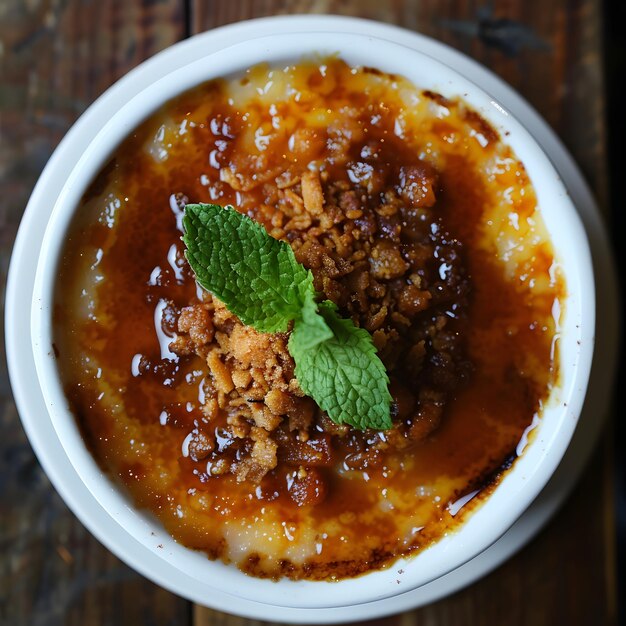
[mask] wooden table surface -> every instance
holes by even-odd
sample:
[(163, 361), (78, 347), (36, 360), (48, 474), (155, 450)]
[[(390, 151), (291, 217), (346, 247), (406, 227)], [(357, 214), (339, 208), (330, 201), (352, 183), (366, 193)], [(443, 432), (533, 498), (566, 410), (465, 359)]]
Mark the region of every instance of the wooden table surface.
[[(113, 82), (143, 60), (182, 38), (229, 23), (259, 16), (290, 13), (332, 13), (361, 16), (402, 25), (452, 45), (485, 64), (516, 88), (535, 106), (571, 150), (605, 210), (607, 206), (606, 145), (600, 0), (268, 0), (0, 0), (0, 291), (4, 286), (11, 248), (21, 215), (36, 179), (60, 139), (80, 113)], [(23, 433), (12, 398), (3, 355), (0, 359), (0, 622), (1, 626), (127, 626), (206, 626), (210, 625), (245, 626), (256, 623), (196, 606), (158, 587), (131, 570), (98, 543), (65, 506), (44, 475)], [(616, 583), (612, 448), (606, 435), (584, 477), (559, 514), (533, 542), (496, 571), (470, 587), (430, 606), (380, 621), (387, 625), (586, 625), (616, 624)], [(0, 335), (0, 349), (3, 353), (4, 332)]]

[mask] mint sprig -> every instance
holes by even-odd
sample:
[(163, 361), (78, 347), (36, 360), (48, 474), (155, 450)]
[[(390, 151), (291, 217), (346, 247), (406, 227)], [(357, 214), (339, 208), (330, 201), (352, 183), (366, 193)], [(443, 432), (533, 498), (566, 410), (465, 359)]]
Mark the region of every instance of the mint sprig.
[(327, 300), (318, 304), (312, 274), (297, 261), (291, 247), (285, 242), (272, 238), (261, 225), (230, 207), (207, 204), (187, 204), (183, 221), (186, 256), (199, 284), (218, 298), (244, 323), (261, 332), (286, 332), (293, 321), (288, 347), (296, 365), (295, 374), (303, 391), (315, 400), (334, 422), (349, 424), (358, 429), (391, 429), (389, 379), (368, 332), (355, 326), (352, 320), (338, 317), (335, 304)]
[(296, 363), (295, 374), (303, 391), (315, 399), (318, 405), (338, 424), (347, 423), (358, 429), (370, 428), (383, 430), (391, 427), (390, 409), (391, 396), (388, 390), (389, 381), (385, 367), (377, 355), (369, 333), (364, 329), (356, 327), (352, 320), (339, 317), (335, 303), (327, 300), (319, 303), (319, 313), (333, 333), (331, 338), (306, 348), (307, 327), (296, 323), (288, 344), (288, 348)]
[(183, 222), (185, 232), (183, 240), (187, 248), (186, 255), (200, 285), (223, 301), (227, 308), (245, 324), (253, 327), (261, 332), (283, 332), (287, 330), (289, 322), (301, 316), (302, 308), (310, 305), (314, 292), (312, 274), (298, 263), (290, 246), (269, 236), (263, 226), (240, 214), (231, 207), (223, 208), (217, 205), (201, 204), (191, 204), (186, 207)]

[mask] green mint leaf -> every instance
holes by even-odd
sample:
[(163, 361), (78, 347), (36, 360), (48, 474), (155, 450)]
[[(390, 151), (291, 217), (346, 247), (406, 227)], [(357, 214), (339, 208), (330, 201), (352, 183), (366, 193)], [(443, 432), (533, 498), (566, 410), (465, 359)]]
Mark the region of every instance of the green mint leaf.
[(333, 337), (333, 333), (324, 319), (318, 312), (318, 305), (313, 295), (312, 295), (305, 300), (305, 304), (301, 312), (301, 317), (296, 320), (289, 341), (289, 350), (292, 355), (291, 346), (292, 341), (295, 341), (300, 350), (308, 350), (314, 347), (318, 344)]
[(218, 298), (244, 323), (261, 332), (285, 332), (294, 321), (288, 348), (296, 363), (295, 374), (303, 391), (314, 399), (334, 422), (349, 424), (358, 429), (391, 429), (389, 379), (368, 332), (355, 326), (351, 320), (339, 318), (334, 303), (327, 301), (317, 304), (312, 273), (298, 263), (290, 246), (286, 243), (272, 238), (261, 225), (229, 207), (207, 204), (187, 204), (183, 221), (186, 256), (199, 284)]
[(312, 346), (306, 341), (307, 333), (297, 321), (289, 342), (289, 350), (296, 363), (295, 374), (303, 391), (315, 400), (335, 423), (346, 423), (358, 429), (391, 429), (390, 404), (392, 399), (388, 389), (389, 380), (384, 366), (378, 356), (370, 335), (366, 330), (356, 327), (352, 320), (340, 318), (336, 312), (336, 305), (329, 301), (324, 301), (318, 305), (320, 313), (332, 331), (333, 336)]
[(300, 317), (302, 309), (309, 306), (315, 295), (312, 274), (298, 263), (290, 246), (286, 243), (272, 238), (261, 225), (230, 207), (207, 204), (187, 204), (183, 221), (185, 233), (183, 239), (187, 249), (186, 256), (199, 284), (218, 298), (245, 324), (253, 327), (260, 332), (285, 332), (291, 321)]

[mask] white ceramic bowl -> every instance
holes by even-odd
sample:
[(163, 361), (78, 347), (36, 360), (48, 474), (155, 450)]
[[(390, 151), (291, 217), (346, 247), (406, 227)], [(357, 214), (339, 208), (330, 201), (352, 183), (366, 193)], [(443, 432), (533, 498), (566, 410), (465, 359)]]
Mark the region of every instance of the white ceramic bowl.
[[(31, 199), (17, 241), (11, 267), (7, 301), (7, 344), (11, 377), (22, 420), (45, 469), (69, 505), (102, 542), (125, 561), (160, 584), (192, 600), (235, 613), (269, 619), (306, 622), (339, 621), (385, 614), (407, 606), (394, 600), (409, 591), (424, 588), (479, 555), (503, 535), (537, 497), (555, 471), (570, 442), (583, 407), (594, 347), (595, 312), (593, 267), (587, 236), (574, 204), (551, 160), (520, 119), (554, 137), (524, 102), (484, 69), (440, 44), (400, 29), (355, 19), (298, 16), (255, 21), (212, 31), (170, 48), (132, 71), (91, 106), (67, 135), (48, 164)], [(133, 507), (127, 498), (99, 468), (85, 446), (63, 394), (51, 346), (51, 316), (54, 284), (61, 248), (74, 211), (87, 186), (117, 146), (143, 119), (172, 97), (208, 79), (240, 71), (261, 61), (295, 60), (312, 52), (337, 53), (349, 63), (372, 66), (403, 75), (417, 85), (451, 97), (461, 96), (501, 132), (525, 166), (535, 188), (542, 213), (566, 279), (568, 293), (559, 335), (562, 382), (546, 404), (536, 438), (486, 501), (461, 528), (411, 559), (399, 561), (394, 567), (337, 583), (270, 581), (248, 577), (234, 567), (215, 562), (176, 543), (151, 516)], [(557, 152), (573, 170), (558, 143)], [(32, 304), (24, 314), (29, 294)], [(594, 232), (604, 235), (596, 222)]]

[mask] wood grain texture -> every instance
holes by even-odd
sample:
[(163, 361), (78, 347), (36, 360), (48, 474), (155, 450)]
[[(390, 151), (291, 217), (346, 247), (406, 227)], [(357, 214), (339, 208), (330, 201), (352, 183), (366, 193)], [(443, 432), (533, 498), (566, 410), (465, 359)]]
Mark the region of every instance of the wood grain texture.
[[(0, 284), (2, 305), (9, 255), (21, 215), (38, 175), (58, 142), (78, 115), (109, 85), (142, 60), (181, 38), (184, 33), (184, 3), (174, 0), (131, 2), (120, 0), (81, 1), (77, 0), (2, 0), (0, 6)], [(188, 625), (190, 614), (188, 603), (155, 586), (116, 559), (72, 515), (46, 479), (22, 431), (9, 387), (4, 356), (4, 327), (0, 331), (2, 355), (0, 362), (0, 575), (0, 624), (8, 626), (100, 626), (132, 624)], [(0, 326), (5, 318), (0, 309)]]
[[(551, 124), (574, 155), (602, 203), (606, 207), (605, 142), (600, 0), (239, 0), (1, 0), (0, 11), (0, 288), (3, 292), (11, 245), (27, 198), (46, 160), (71, 123), (106, 87), (140, 61), (185, 35), (186, 28), (198, 32), (243, 19), (285, 13), (333, 13), (359, 16), (398, 24), (437, 38), (486, 64), (523, 94)], [(106, 551), (70, 513), (45, 478), (23, 434), (8, 386), (5, 362), (0, 364), (0, 625), (145, 626), (255, 626), (259, 623), (191, 605), (147, 582)], [(608, 440), (596, 454), (580, 485), (559, 515), (528, 547), (492, 574), (471, 587), (428, 607), (379, 621), (387, 626), (510, 625), (606, 625), (615, 624), (615, 581), (611, 446)]]

